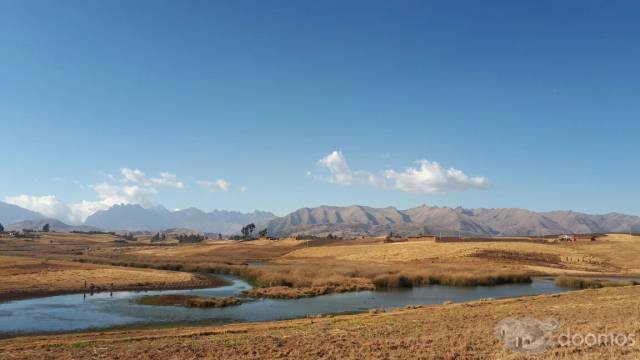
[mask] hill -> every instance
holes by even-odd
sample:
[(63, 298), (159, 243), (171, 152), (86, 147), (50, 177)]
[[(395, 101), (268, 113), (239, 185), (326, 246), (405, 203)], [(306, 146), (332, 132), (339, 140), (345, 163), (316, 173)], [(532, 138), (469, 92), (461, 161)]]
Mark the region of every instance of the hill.
[(355, 205), (346, 207), (322, 206), (315, 208), (303, 208), (270, 222), (268, 228), (271, 234), (280, 236), (294, 234), (326, 235), (330, 233), (347, 236), (358, 235), (384, 235), (390, 232), (406, 235), (420, 233), (455, 233), (484, 235), (533, 236), (543, 234), (621, 232), (640, 232), (640, 217), (615, 213), (600, 215), (592, 215), (570, 211), (536, 212), (524, 209), (472, 209), (422, 206), (405, 210), (399, 210), (392, 207), (379, 208)]
[(40, 230), (45, 224), (49, 224), (51, 231), (65, 232), (76, 231), (95, 231), (99, 229), (90, 226), (82, 225), (76, 226), (67, 224), (60, 221), (56, 219), (48, 218), (43, 219), (35, 220), (28, 220), (22, 221), (5, 226), (7, 231), (20, 231), (24, 229), (36, 230)]
[(3, 202), (0, 202), (0, 223), (5, 225), (27, 220), (34, 220), (43, 219), (44, 216), (36, 212), (25, 209), (21, 207)]

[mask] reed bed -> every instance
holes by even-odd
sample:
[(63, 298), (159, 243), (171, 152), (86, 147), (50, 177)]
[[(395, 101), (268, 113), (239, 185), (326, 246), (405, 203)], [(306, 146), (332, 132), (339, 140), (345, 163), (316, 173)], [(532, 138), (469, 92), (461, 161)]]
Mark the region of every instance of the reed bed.
[(555, 284), (560, 287), (574, 289), (594, 289), (606, 287), (612, 287), (629, 286), (636, 285), (640, 284), (639, 282), (632, 280), (622, 280), (592, 279), (573, 277), (565, 276), (561, 276), (555, 279)]
[(178, 306), (191, 307), (210, 308), (210, 307), (219, 308), (241, 304), (241, 300), (236, 297), (205, 297), (190, 295), (178, 295), (174, 294), (172, 295), (158, 295), (144, 296), (137, 299), (136, 303), (141, 305), (164, 306)]

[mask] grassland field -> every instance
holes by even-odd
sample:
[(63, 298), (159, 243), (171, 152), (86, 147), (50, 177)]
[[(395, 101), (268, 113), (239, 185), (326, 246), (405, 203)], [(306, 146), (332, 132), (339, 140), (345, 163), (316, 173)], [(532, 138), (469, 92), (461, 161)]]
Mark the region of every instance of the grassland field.
[[(596, 240), (553, 244), (499, 239), (495, 241), (439, 243), (431, 240), (390, 243), (371, 238), (341, 241), (260, 240), (243, 242), (209, 241), (199, 244), (122, 242), (109, 235), (91, 235), (50, 233), (34, 239), (0, 238), (0, 298), (6, 299), (69, 292), (84, 291), (84, 282), (115, 289), (214, 286), (216, 282), (202, 273), (235, 273), (256, 285), (253, 295), (260, 297), (298, 297), (382, 287), (418, 286), (433, 283), (472, 285), (519, 281), (535, 275), (563, 275), (587, 277), (640, 277), (640, 237), (615, 234), (600, 237)], [(529, 358), (505, 348), (494, 335), (494, 327), (499, 320), (508, 316), (555, 317), (561, 322), (560, 330), (624, 332), (640, 336), (640, 286), (618, 286), (575, 291), (563, 294), (423, 307), (419, 306), (387, 312), (261, 323), (203, 327), (189, 327), (21, 337), (0, 340), (0, 359), (70, 359), (101, 358), (118, 359), (253, 358), (257, 359), (292, 358), (355, 359), (360, 358), (402, 359), (407, 358), (443, 359)], [(639, 347), (555, 347), (536, 358), (593, 359), (640, 359)], [(590, 286), (589, 282), (575, 285)]]
[(432, 240), (386, 243), (374, 238), (334, 241), (273, 240), (235, 241), (218, 240), (195, 244), (120, 242), (110, 235), (47, 233), (34, 240), (0, 238), (0, 273), (5, 279), (0, 285), (0, 297), (9, 297), (27, 293), (42, 294), (49, 292), (81, 291), (85, 282), (104, 288), (159, 287), (205, 285), (208, 280), (199, 273), (233, 273), (245, 278), (262, 290), (255, 294), (268, 297), (273, 292), (283, 298), (283, 289), (292, 288), (291, 297), (299, 297), (301, 293), (310, 295), (384, 287), (418, 286), (436, 283), (454, 285), (488, 285), (507, 282), (519, 282), (529, 276), (542, 275), (605, 276), (640, 277), (640, 237), (619, 234), (602, 236), (596, 240), (561, 243), (540, 243), (501, 239), (491, 242), (463, 242), (441, 243)]

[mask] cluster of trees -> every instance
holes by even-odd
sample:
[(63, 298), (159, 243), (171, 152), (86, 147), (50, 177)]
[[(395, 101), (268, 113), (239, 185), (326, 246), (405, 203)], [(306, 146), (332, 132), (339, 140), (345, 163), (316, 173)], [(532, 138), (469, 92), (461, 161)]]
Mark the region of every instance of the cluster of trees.
[(127, 233), (122, 237), (126, 240), (131, 241), (137, 241), (136, 237), (132, 234), (134, 233)]
[[(49, 232), (50, 230), (50, 225), (47, 223), (42, 227), (41, 232)], [(0, 232), (4, 232), (5, 230), (4, 226), (0, 223)], [(32, 231), (34, 230), (28, 230), (28, 232)]]
[[(254, 231), (255, 233), (256, 225), (252, 223), (242, 227), (241, 231), (241, 235), (235, 235), (228, 237), (232, 240), (242, 240), (255, 239), (255, 237), (253, 237)], [(258, 236), (261, 238), (267, 237), (269, 231), (265, 228), (259, 231), (258, 232)]]
[(247, 239), (251, 238), (256, 227), (255, 224), (251, 223), (247, 225), (243, 227), (242, 226), (241, 232), (243, 239)]
[(166, 239), (166, 235), (163, 233), (156, 233), (151, 239), (152, 243), (153, 242), (161, 241)]
[(206, 236), (199, 234), (180, 234), (176, 236), (176, 239), (181, 243), (197, 243), (206, 240)]
[(330, 239), (328, 240), (342, 239), (342, 237), (340, 237), (331, 233), (330, 233), (325, 237), (320, 236), (305, 234), (299, 234), (295, 236), (296, 240), (319, 240)]

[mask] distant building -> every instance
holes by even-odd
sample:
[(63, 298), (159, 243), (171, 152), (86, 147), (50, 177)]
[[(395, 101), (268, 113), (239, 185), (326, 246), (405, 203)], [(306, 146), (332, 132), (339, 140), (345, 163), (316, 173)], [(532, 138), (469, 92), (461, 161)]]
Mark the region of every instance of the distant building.
[(574, 241), (576, 240), (575, 236), (572, 236), (564, 234), (560, 236), (559, 236), (557, 240), (560, 241)]

